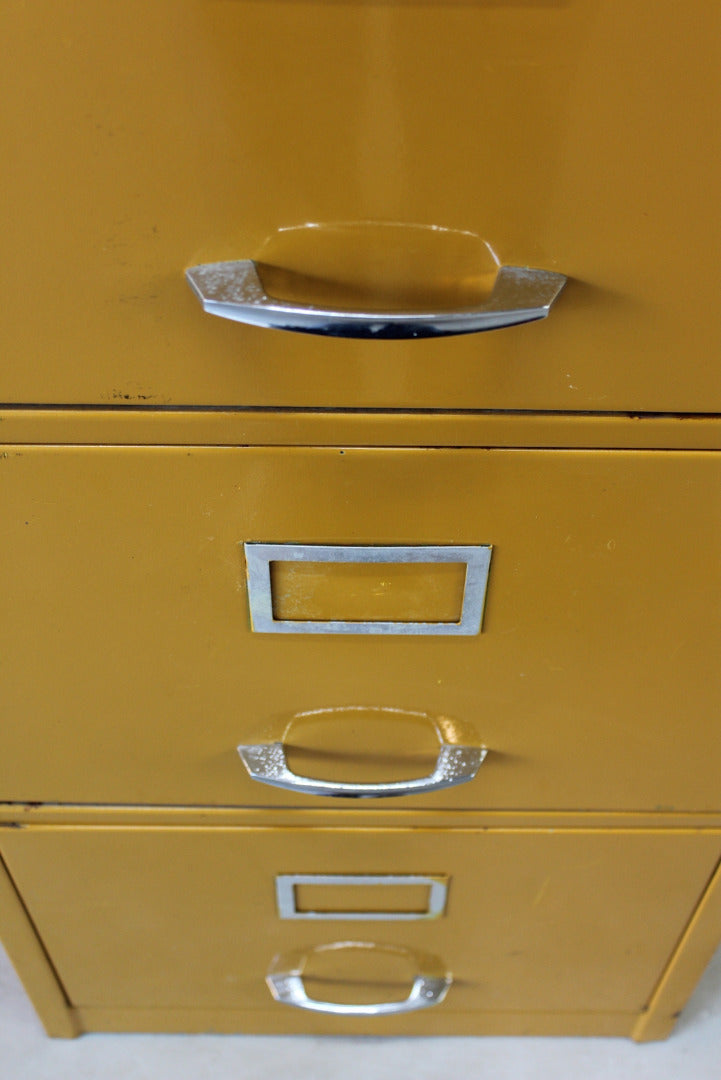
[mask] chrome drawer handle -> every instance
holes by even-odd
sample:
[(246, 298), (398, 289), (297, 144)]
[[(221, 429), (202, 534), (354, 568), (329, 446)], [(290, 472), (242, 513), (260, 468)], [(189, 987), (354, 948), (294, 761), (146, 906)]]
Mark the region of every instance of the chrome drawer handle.
[(404, 339), (454, 335), (502, 328), (545, 318), (566, 281), (565, 276), (555, 272), (524, 267), (503, 266), (499, 269), (492, 292), (485, 302), (477, 306), (453, 311), (395, 312), (342, 311), (284, 301), (269, 297), (265, 292), (253, 260), (243, 260), (199, 265), (186, 270), (187, 280), (201, 302), (205, 311), (231, 320), (267, 328), (296, 331), (344, 338)]
[(404, 1000), (393, 1002), (385, 1002), (362, 1005), (351, 1005), (313, 999), (307, 995), (301, 975), (289, 973), (267, 976), (267, 983), (275, 999), (281, 1003), (312, 1011), (345, 1016), (373, 1016), (403, 1013), (430, 1007), (441, 1002), (447, 994), (450, 980), (430, 976), (418, 975), (415, 979), (408, 997)]
[[(266, 982), (275, 1000), (298, 1008), (341, 1016), (376, 1016), (403, 1013), (431, 1007), (443, 1001), (452, 982), (451, 974), (437, 975), (421, 972), (415, 977), (409, 994), (405, 1000), (354, 1005), (314, 999), (309, 997), (305, 988), (302, 970), (294, 965), (291, 970), (270, 972), (266, 977)], [(364, 950), (377, 948), (370, 942), (340, 942), (330, 946), (321, 947), (321, 952), (327, 949)], [(406, 953), (405, 949), (381, 948), (385, 951)], [(428, 957), (434, 966), (440, 967), (433, 957)]]
[(485, 748), (442, 743), (433, 772), (427, 776), (411, 780), (386, 783), (349, 783), (316, 779), (298, 775), (289, 768), (283, 742), (253, 745), (238, 745), (237, 750), (252, 779), (277, 787), (310, 795), (353, 798), (375, 798), (410, 795), (430, 792), (464, 783), (474, 778), (487, 753)]

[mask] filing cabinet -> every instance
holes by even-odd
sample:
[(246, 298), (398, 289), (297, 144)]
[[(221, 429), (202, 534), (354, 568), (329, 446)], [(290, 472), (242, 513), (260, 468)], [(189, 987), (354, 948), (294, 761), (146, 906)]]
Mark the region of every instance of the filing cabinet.
[(9, 146), (3, 328), (0, 574), (6, 610), (0, 630), (0, 931), (50, 1034), (111, 1030), (361, 1033), (667, 1035), (721, 934), (719, 758), (721, 468), (718, 285), (718, 62), (721, 16), (712, 3), (476, 0), (205, 0), (27, 5), (4, 3), (3, 138)]
[[(284, 1007), (289, 1030), (382, 1032), (473, 1031), (476, 1024), (519, 1026), (518, 1013), (556, 1013), (555, 1024), (584, 1025), (584, 1013), (595, 1013), (598, 1029), (614, 1032), (629, 1026), (648, 994), (650, 976), (661, 970), (689, 908), (706, 882), (719, 852), (717, 836), (678, 837), (666, 831), (605, 830), (471, 829), (380, 828), (104, 827), (37, 826), (9, 836), (4, 850), (12, 876), (30, 907), (84, 1026), (128, 1024), (151, 1029), (160, 1003), (162, 1022), (204, 1023), (213, 1009), (212, 1026), (238, 1025), (241, 1030), (277, 1031), (280, 1022), (265, 984), (271, 941), (280, 971), (305, 964), (308, 996), (347, 1006), (350, 1015), (326, 1015)], [(277, 918), (274, 879), (278, 866), (324, 875), (367, 875), (378, 882), (356, 897), (348, 885), (343, 903), (334, 894), (341, 886), (327, 883), (322, 919)], [(420, 905), (405, 901), (418, 917), (399, 921), (401, 911), (385, 910), (383, 874), (399, 880), (419, 866), (442, 866), (450, 879), (441, 916), (424, 919)], [(431, 1009), (400, 1015), (362, 1016), (363, 1000), (403, 1001), (415, 976), (443, 980), (449, 967), (454, 978), (446, 999)], [(371, 953), (396, 953), (385, 966), (376, 961), (361, 981), (351, 943), (373, 942)], [(347, 955), (333, 969), (322, 955), (330, 942)], [(372, 904), (378, 920), (360, 920), (352, 905), (366, 909)], [(188, 875), (206, 885), (189, 889)], [(681, 859), (685, 874), (675, 873)]]

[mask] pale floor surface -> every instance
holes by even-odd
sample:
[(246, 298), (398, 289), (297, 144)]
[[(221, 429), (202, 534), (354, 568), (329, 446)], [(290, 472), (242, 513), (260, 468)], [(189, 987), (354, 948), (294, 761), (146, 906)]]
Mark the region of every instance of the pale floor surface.
[(717, 1080), (721, 1075), (721, 950), (717, 954), (668, 1042), (637, 1045), (623, 1039), (457, 1038), (397, 1039), (234, 1036), (88, 1035), (72, 1041), (47, 1039), (4, 953), (0, 949), (0, 1080), (214, 1080), (283, 1080), (392, 1080), (409, 1076), (416, 1080), (444, 1080), (455, 1075), (482, 1080), (659, 1080)]

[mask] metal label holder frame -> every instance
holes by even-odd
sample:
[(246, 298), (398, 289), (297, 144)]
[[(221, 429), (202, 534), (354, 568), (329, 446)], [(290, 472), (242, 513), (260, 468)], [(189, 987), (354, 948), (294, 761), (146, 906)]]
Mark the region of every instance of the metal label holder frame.
[[(492, 549), (491, 545), (422, 545), (404, 546), (285, 544), (247, 542), (243, 544), (247, 570), (248, 592), (252, 630), (257, 633), (443, 635), (470, 636), (479, 634), (481, 627)], [(312, 620), (282, 620), (274, 617), (270, 566), (273, 561), (292, 562), (364, 563), (465, 563), (466, 571), (461, 617), (458, 622), (436, 622)]]
[[(448, 878), (440, 875), (368, 875), (282, 874), (275, 877), (277, 909), (280, 919), (379, 921), (407, 921), (439, 918), (445, 911), (448, 889)], [(425, 886), (429, 888), (428, 907), (423, 912), (384, 911), (301, 911), (297, 910), (295, 888), (299, 885), (334, 886)]]

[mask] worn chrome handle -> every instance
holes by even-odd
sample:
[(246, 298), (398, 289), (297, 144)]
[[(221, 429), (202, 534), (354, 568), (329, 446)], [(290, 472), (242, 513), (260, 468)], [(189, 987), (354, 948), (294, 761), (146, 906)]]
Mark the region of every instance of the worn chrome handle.
[(373, 1016), (403, 1013), (433, 1006), (444, 1000), (451, 980), (432, 976), (418, 975), (415, 979), (408, 997), (398, 1002), (386, 1002), (361, 1005), (352, 1005), (313, 999), (307, 995), (301, 974), (286, 973), (268, 976), (266, 981), (275, 999), (282, 1003), (308, 1010), (346, 1016)]
[(427, 776), (398, 782), (382, 783), (350, 783), (321, 780), (298, 775), (289, 768), (283, 743), (277, 742), (254, 745), (239, 745), (237, 750), (252, 779), (274, 786), (310, 795), (353, 798), (375, 798), (410, 795), (430, 792), (464, 783), (474, 778), (487, 753), (485, 748), (442, 743), (433, 772)]
[[(271, 971), (266, 977), (266, 982), (275, 1000), (281, 1003), (308, 1010), (343, 1016), (376, 1016), (402, 1013), (431, 1007), (443, 1001), (452, 982), (451, 974), (432, 974), (434, 969), (442, 971), (442, 966), (436, 958), (425, 954), (418, 954), (416, 960), (430, 967), (431, 971), (420, 972), (414, 979), (409, 995), (404, 1000), (366, 1004), (348, 1004), (314, 999), (308, 996), (303, 979), (303, 967), (306, 956), (297, 964), (291, 961), (288, 969)], [(320, 946), (320, 951), (340, 949), (345, 950), (370, 950), (378, 948), (410, 957), (411, 953), (406, 949), (375, 945), (368, 942), (341, 942), (326, 946)]]
[(475, 307), (450, 311), (394, 312), (344, 311), (283, 301), (269, 297), (265, 292), (253, 260), (244, 260), (198, 265), (186, 271), (187, 280), (201, 301), (205, 311), (228, 319), (262, 327), (350, 338), (401, 339), (454, 335), (500, 328), (545, 318), (566, 281), (565, 276), (555, 272), (531, 268), (506, 266), (499, 269), (492, 292), (485, 302)]

